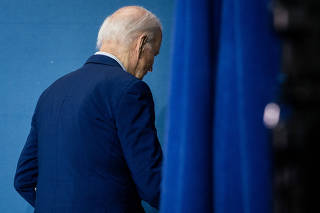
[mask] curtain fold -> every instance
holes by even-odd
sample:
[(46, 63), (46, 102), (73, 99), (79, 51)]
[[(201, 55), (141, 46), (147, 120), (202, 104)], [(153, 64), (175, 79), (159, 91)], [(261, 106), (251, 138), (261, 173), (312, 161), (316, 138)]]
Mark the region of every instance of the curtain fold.
[(270, 134), (263, 124), (263, 113), (265, 105), (275, 98), (277, 90), (277, 77), (280, 67), (280, 45), (272, 29), (272, 17), (268, 8), (271, 3), (267, 0), (176, 0), (176, 15), (170, 93), (169, 108), (167, 126), (167, 138), (164, 149), (165, 158), (163, 170), (161, 205), (160, 212), (183, 212), (256, 213), (271, 212), (271, 190), (272, 186), (271, 177), (271, 149)]

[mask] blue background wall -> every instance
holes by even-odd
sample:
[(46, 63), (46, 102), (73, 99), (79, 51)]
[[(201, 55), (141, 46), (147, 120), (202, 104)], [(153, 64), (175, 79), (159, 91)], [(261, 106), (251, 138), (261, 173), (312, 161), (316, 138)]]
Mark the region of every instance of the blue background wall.
[[(32, 208), (13, 190), (13, 178), (17, 161), (30, 128), (31, 117), (37, 100), (42, 91), (50, 85), (57, 78), (82, 66), (86, 59), (95, 52), (95, 43), (98, 30), (105, 17), (120, 7), (126, 5), (140, 5), (150, 10), (159, 17), (163, 25), (163, 41), (160, 53), (155, 61), (154, 72), (146, 76), (145, 81), (149, 84), (154, 95), (156, 116), (156, 124), (161, 142), (164, 137), (164, 128), (167, 100), (167, 93), (170, 63), (171, 34), (174, 0), (139, 0), (135, 1), (125, 0), (35, 0), (0, 0), (0, 114), (0, 213), (33, 212)], [(146, 205), (147, 212), (157, 212)]]

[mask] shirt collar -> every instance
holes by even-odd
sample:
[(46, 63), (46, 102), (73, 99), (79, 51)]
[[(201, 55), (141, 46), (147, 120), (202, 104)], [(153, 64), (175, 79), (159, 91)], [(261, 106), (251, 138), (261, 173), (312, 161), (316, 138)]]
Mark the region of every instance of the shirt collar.
[(94, 54), (96, 55), (104, 55), (113, 59), (117, 61), (123, 70), (126, 71), (125, 67), (123, 65), (118, 58), (110, 53), (105, 52), (101, 51), (99, 51)]

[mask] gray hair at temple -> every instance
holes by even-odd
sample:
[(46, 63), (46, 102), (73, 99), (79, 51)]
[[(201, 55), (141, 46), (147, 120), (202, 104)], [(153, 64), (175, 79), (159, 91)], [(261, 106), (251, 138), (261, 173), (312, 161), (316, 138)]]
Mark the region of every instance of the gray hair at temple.
[(96, 44), (97, 49), (100, 49), (104, 41), (114, 41), (126, 44), (127, 45), (131, 43), (135, 39), (142, 33), (147, 33), (147, 42), (149, 42), (153, 39), (155, 31), (160, 29), (162, 32), (162, 26), (158, 18), (154, 14), (142, 7), (134, 6), (134, 8), (139, 10), (142, 12), (138, 15), (137, 12), (128, 12), (128, 10), (123, 10), (126, 12), (121, 12), (125, 7), (118, 10), (106, 18), (100, 28), (97, 39), (97, 46)]

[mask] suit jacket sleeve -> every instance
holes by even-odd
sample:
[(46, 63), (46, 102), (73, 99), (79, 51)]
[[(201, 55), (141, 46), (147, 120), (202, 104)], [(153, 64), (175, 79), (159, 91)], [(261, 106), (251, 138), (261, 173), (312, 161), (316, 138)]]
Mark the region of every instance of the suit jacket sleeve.
[(38, 169), (37, 156), (37, 134), (35, 116), (34, 114), (33, 117), (30, 132), (24, 147), (22, 151), (18, 162), (15, 176), (14, 181), (14, 186), (18, 193), (28, 202), (34, 207), (36, 198), (36, 193), (35, 189), (37, 184)]
[(116, 121), (118, 130), (118, 134), (125, 158), (138, 191), (141, 198), (149, 203), (153, 207), (158, 208), (159, 204), (161, 175), (162, 151), (158, 139), (155, 125), (154, 104), (151, 92), (147, 84), (142, 81), (138, 81), (129, 87), (125, 93), (121, 98), (117, 110)]

